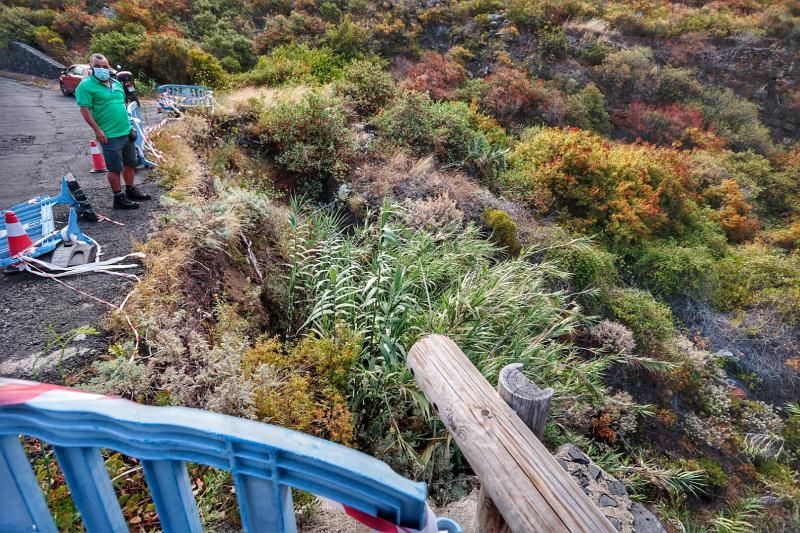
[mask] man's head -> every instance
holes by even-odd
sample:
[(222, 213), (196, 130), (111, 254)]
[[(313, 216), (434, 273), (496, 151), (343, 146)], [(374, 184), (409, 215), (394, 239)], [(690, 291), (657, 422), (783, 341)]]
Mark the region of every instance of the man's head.
[(99, 80), (104, 82), (108, 80), (110, 76), (110, 67), (107, 59), (103, 54), (95, 53), (90, 56), (90, 63), (94, 76)]
[(104, 68), (108, 69), (110, 66), (107, 58), (103, 54), (97, 53), (93, 53), (90, 58), (90, 66), (93, 68), (97, 67)]

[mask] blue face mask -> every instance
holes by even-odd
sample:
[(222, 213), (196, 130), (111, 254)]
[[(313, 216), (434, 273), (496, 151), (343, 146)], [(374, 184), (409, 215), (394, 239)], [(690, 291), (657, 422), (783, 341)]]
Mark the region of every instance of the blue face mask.
[(98, 67), (93, 67), (93, 74), (98, 80), (103, 81), (107, 81), (110, 77), (110, 70), (106, 68)]

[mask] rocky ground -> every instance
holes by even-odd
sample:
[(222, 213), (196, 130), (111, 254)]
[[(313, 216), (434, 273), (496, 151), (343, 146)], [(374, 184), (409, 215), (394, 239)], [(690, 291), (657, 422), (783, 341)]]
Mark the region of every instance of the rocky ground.
[[(77, 179), (97, 212), (124, 224), (80, 222), (81, 229), (100, 243), (105, 259), (132, 252), (132, 240), (146, 238), (149, 216), (157, 206), (157, 199), (143, 204), (139, 211), (117, 212), (112, 210), (112, 198), (104, 174), (90, 174), (89, 142), (94, 136), (83, 120), (73, 98), (63, 96), (54, 84), (28, 82), (0, 76), (0, 208), (4, 209), (38, 195), (58, 194), (60, 176), (71, 172)], [(56, 282), (23, 273), (0, 276), (0, 374), (5, 376), (58, 379), (66, 369), (82, 364), (108, 343), (101, 336), (83, 335), (73, 338), (72, 331), (81, 326), (98, 327), (109, 307)], [(120, 303), (131, 282), (122, 278), (100, 274), (88, 274), (65, 279), (72, 287), (105, 301)], [(146, 181), (146, 171), (137, 171), (137, 180), (147, 192), (156, 195), (159, 189)], [(57, 226), (66, 224), (67, 210), (56, 208)], [(157, 117), (153, 104), (146, 106), (147, 116), (154, 122)]]

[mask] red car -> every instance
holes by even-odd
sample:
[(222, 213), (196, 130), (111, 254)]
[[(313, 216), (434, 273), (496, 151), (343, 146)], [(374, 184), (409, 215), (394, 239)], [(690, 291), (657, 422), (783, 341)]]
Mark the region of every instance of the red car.
[(89, 64), (73, 64), (63, 71), (59, 79), (61, 93), (66, 96), (73, 95), (79, 83), (90, 74)]

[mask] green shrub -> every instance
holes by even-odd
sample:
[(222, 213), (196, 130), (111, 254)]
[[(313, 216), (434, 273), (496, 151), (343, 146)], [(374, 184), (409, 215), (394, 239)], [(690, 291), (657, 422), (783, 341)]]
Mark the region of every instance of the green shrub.
[(519, 254), (521, 247), (517, 234), (517, 225), (511, 217), (506, 211), (499, 209), (486, 209), (483, 214), (483, 221), (491, 232), (491, 240), (501, 247), (506, 250), (508, 254), (515, 257)]
[(37, 47), (42, 50), (47, 54), (57, 59), (63, 59), (66, 52), (66, 46), (63, 39), (53, 30), (44, 26), (37, 26), (34, 31), (34, 37)]
[(715, 284), (714, 276), (715, 258), (708, 248), (700, 246), (691, 247), (668, 243), (653, 242), (646, 245), (638, 259), (633, 266), (633, 270), (639, 285), (660, 296), (678, 296), (691, 293), (692, 295), (700, 297), (704, 294), (711, 294), (712, 288)]
[(402, 94), (376, 117), (375, 122), (381, 136), (396, 145), (409, 148), (418, 155), (434, 154), (443, 163), (460, 165), (468, 159), (472, 149), (483, 135), (474, 129), (470, 119), (472, 114), (468, 106), (461, 102), (433, 102), (428, 95), (409, 91)]
[(349, 60), (366, 55), (369, 49), (370, 33), (366, 28), (352, 21), (350, 14), (347, 14), (341, 22), (335, 27), (327, 30), (322, 40), (322, 44), (330, 49), (339, 56)]
[(768, 129), (761, 122), (756, 104), (738, 96), (731, 89), (713, 89), (705, 92), (702, 98), (702, 108), (704, 115), (721, 137), (727, 141), (731, 147), (737, 150), (743, 150), (752, 149), (760, 153), (769, 153), (774, 150)]
[(144, 29), (139, 33), (132, 31), (137, 27), (122, 32), (116, 31), (112, 31), (104, 33), (96, 33), (91, 37), (89, 48), (92, 53), (101, 53), (106, 56), (112, 65), (120, 64), (124, 66), (129, 62), (139, 48), (141, 42), (144, 37)]
[(611, 129), (611, 124), (609, 115), (605, 107), (605, 97), (601, 91), (592, 83), (590, 83), (579, 92), (569, 97), (567, 107), (567, 119), (568, 123), (583, 129), (589, 129), (603, 134), (608, 133)]
[(644, 47), (634, 47), (609, 54), (600, 65), (595, 68), (604, 84), (609, 87), (614, 95), (625, 95), (624, 99), (630, 99), (635, 96), (639, 96), (651, 92), (656, 83), (654, 56), (651, 49)]
[(352, 132), (347, 128), (345, 114), (340, 101), (325, 97), (317, 92), (309, 92), (298, 102), (281, 102), (265, 111), (261, 116), (257, 126), (261, 140), (273, 156), (276, 164), (285, 170), (299, 176), (305, 185), (317, 187), (317, 192), (326, 179), (343, 177), (349, 170), (351, 161), (354, 154), (355, 144)]
[(717, 265), (719, 280), (719, 288), (714, 299), (714, 304), (720, 309), (728, 311), (744, 308), (755, 305), (764, 305), (785, 316), (791, 323), (800, 320), (800, 267), (800, 255), (791, 254), (759, 244), (736, 247), (730, 254), (720, 260)]
[(649, 292), (637, 289), (629, 288), (627, 289), (615, 289), (610, 291), (607, 303), (615, 319), (627, 326), (633, 333), (639, 347), (645, 350), (648, 355), (665, 357), (665, 345), (675, 334), (672, 312), (667, 306), (655, 300)]
[(327, 83), (341, 77), (345, 62), (343, 58), (337, 55), (329, 47), (310, 48), (304, 44), (291, 44), (281, 46), (273, 50), (269, 55), (260, 57), (254, 70), (244, 75), (245, 81), (258, 85), (264, 85), (277, 86), (287, 84), (309, 84), (314, 85)]
[(219, 23), (214, 30), (202, 39), (202, 48), (216, 57), (229, 72), (239, 72), (250, 69), (256, 64), (256, 57), (253, 51), (251, 40), (228, 26)]
[(800, 414), (793, 414), (785, 421), (782, 433), (782, 435), (785, 440), (786, 446), (791, 450), (800, 451)]
[(720, 464), (716, 461), (710, 458), (704, 457), (692, 459), (682, 461), (682, 465), (685, 470), (702, 470), (705, 475), (705, 483), (709, 489), (716, 492), (726, 487), (728, 483), (728, 477)]
[(613, 50), (612, 48), (598, 40), (593, 42), (587, 47), (581, 51), (581, 55), (585, 60), (588, 63), (593, 66), (599, 65)]
[(198, 83), (208, 85), (212, 87), (220, 87), (226, 84), (226, 74), (218, 60), (198, 47), (190, 41), (170, 34), (150, 34), (141, 43), (140, 47), (131, 58), (132, 67), (140, 69), (144, 74), (161, 82), (180, 83)]
[(773, 459), (769, 459), (758, 465), (758, 472), (769, 482), (780, 485), (785, 484), (789, 486), (796, 485), (793, 474), (791, 469), (784, 465)]
[(337, 82), (335, 86), (336, 93), (346, 98), (356, 111), (363, 116), (370, 116), (382, 109), (392, 98), (395, 94), (396, 86), (394, 78), (384, 70), (380, 62), (372, 60), (354, 60), (344, 68), (342, 79)]
[(0, 5), (0, 48), (6, 48), (12, 39), (18, 41), (32, 45), (37, 45), (35, 34), (37, 27), (42, 27), (51, 28), (56, 14), (54, 10), (34, 10), (23, 7), (9, 7), (4, 5)]
[(703, 89), (703, 85), (695, 79), (696, 73), (691, 69), (683, 68), (665, 67), (661, 72), (660, 80), (656, 92), (656, 97), (663, 102), (684, 102), (693, 100), (701, 96)]
[(568, 48), (567, 36), (563, 27), (559, 25), (544, 25), (537, 30), (536, 35), (538, 48), (544, 59), (551, 62), (563, 59), (566, 55)]
[(594, 288), (598, 288), (605, 291), (611, 288), (619, 283), (619, 274), (617, 270), (615, 255), (595, 245), (566, 247), (556, 248), (547, 253), (547, 259), (553, 260), (565, 271), (571, 274), (570, 283), (572, 290), (578, 292)]

